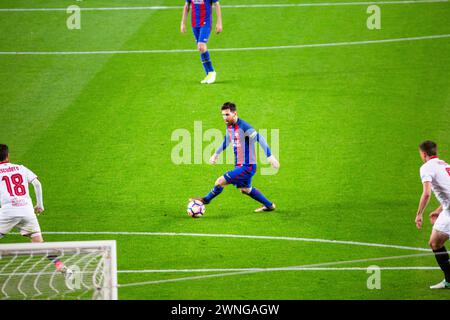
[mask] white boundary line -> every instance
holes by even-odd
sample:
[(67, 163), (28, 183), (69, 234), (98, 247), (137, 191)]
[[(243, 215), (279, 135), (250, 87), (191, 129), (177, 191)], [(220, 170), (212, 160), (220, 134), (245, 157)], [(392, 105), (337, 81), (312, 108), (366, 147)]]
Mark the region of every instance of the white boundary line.
[[(312, 238), (305, 238), (278, 236), (237, 235), (235, 234), (210, 234), (188, 233), (160, 232), (86, 232), (75, 232), (55, 231), (53, 232), (46, 232), (43, 234), (58, 235), (126, 235), (155, 236), (167, 236), (200, 237), (232, 238), (243, 239), (272, 240), (294, 241), (313, 242), (339, 244), (378, 247), (427, 252), (425, 253), (396, 256), (392, 256), (342, 261), (338, 261), (287, 267), (275, 268), (232, 269), (188, 269), (178, 270), (174, 269), (160, 270), (130, 270), (118, 271), (122, 273), (167, 272), (205, 272), (232, 271), (231, 272), (209, 275), (202, 275), (198, 276), (150, 281), (122, 284), (117, 287), (126, 287), (182, 281), (220, 277), (249, 274), (262, 272), (308, 270), (312, 270), (319, 267), (334, 265), (355, 263), (362, 262), (390, 260), (426, 256), (434, 255), (430, 249), (404, 246), (350, 241), (320, 239)], [(431, 267), (383, 267), (392, 270), (413, 270), (419, 268), (426, 270), (431, 270), (422, 268), (433, 268)], [(347, 270), (358, 270), (362, 267), (355, 267)], [(345, 270), (342, 268), (335, 268), (341, 270)], [(397, 269), (399, 268), (409, 268), (407, 269)]]
[[(367, 271), (369, 267), (288, 267), (284, 268), (246, 268), (212, 269), (154, 269), (132, 270), (121, 270), (117, 272), (119, 273), (127, 274), (132, 273), (186, 273), (209, 272), (225, 272), (248, 271)], [(424, 266), (400, 266), (396, 267), (379, 267), (379, 270), (383, 271), (386, 270), (440, 270), (440, 267)]]
[[(388, 5), (393, 4), (410, 4), (433, 3), (444, 3), (449, 1), (447, 0), (407, 0), (405, 1), (375, 1), (353, 2), (337, 2), (309, 3), (287, 4), (261, 4), (239, 5), (223, 5), (220, 7), (229, 9), (240, 8), (281, 8), (304, 7), (336, 6), (374, 5), (379, 5), (384, 4)], [(176, 9), (178, 10), (183, 8), (183, 6), (137, 6), (133, 7), (108, 7), (86, 8), (80, 8), (81, 11), (111, 11), (134, 10), (167, 10)], [(0, 12), (43, 12), (66, 11), (68, 8), (0, 8)]]
[(300, 266), (296, 266), (277, 268), (246, 269), (243, 271), (239, 271), (224, 273), (209, 275), (203, 275), (187, 277), (168, 279), (148, 281), (129, 283), (117, 285), (120, 287), (127, 287), (147, 285), (154, 284), (159, 284), (163, 283), (184, 281), (195, 280), (219, 277), (224, 277), (229, 276), (251, 274), (264, 272), (285, 271), (287, 270), (290, 271), (298, 270), (306, 268), (314, 268), (327, 266), (334, 265), (345, 264), (349, 264), (361, 262), (382, 261), (400, 259), (434, 255), (434, 253), (425, 253), (421, 254), (417, 254), (396, 256), (391, 256), (374, 258), (340, 261), (329, 262), (314, 264), (309, 264)]
[(431, 249), (414, 247), (394, 245), (373, 243), (338, 240), (334, 240), (311, 238), (290, 237), (280, 236), (270, 236), (248, 235), (226, 234), (214, 234), (192, 233), (159, 232), (112, 232), (108, 231), (100, 232), (91, 232), (87, 231), (83, 232), (49, 231), (51, 232), (43, 232), (43, 234), (54, 235), (127, 235), (150, 236), (171, 236), (175, 237), (179, 236), (184, 237), (202, 237), (225, 238), (250, 239), (267, 240), (301, 241), (304, 242), (315, 242), (337, 244), (353, 245), (388, 248), (407, 250), (427, 252), (431, 251)]
[[(292, 49), (323, 47), (329, 47), (372, 44), (401, 42), (437, 39), (450, 38), (450, 34), (443, 34), (441, 35), (436, 35), (412, 37), (387, 39), (357, 41), (337, 42), (330, 43), (308, 44), (277, 46), (248, 47), (234, 48), (217, 48), (209, 49), (209, 51), (216, 52), (245, 51), (273, 50)], [(106, 54), (148, 54), (171, 53), (186, 53), (199, 52), (195, 49), (169, 49), (167, 50), (119, 50), (97, 51), (42, 51), (32, 52), (6, 51), (0, 52), (0, 55), (83, 55)]]

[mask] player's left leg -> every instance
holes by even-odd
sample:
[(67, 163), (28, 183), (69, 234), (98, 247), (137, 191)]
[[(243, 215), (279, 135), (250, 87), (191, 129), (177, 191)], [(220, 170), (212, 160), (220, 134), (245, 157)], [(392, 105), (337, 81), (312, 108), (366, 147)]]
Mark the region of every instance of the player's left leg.
[(256, 171), (256, 165), (251, 165), (246, 167), (245, 171), (246, 174), (239, 177), (236, 182), (236, 186), (240, 189), (242, 193), (249, 196), (255, 200), (263, 204), (263, 207), (256, 209), (255, 212), (270, 211), (275, 210), (275, 204), (267, 199), (257, 188), (252, 187), (252, 178)]
[(41, 233), (31, 233), (33, 234), (25, 235), (25, 236), (29, 237), (32, 243), (43, 243), (44, 241)]
[[(209, 72), (208, 66), (204, 62), (203, 52), (207, 51), (206, 42), (202, 42), (200, 39), (200, 33), (202, 28), (200, 27), (193, 27), (192, 30), (197, 46), (197, 48), (201, 54), (201, 58), (203, 67), (205, 72), (205, 75), (207, 76)], [(206, 77), (205, 78), (201, 83), (206, 80)]]
[[(44, 241), (39, 224), (37, 218), (33, 215), (34, 216), (24, 217), (22, 220), (17, 226), (19, 228), (21, 235), (29, 238), (32, 243), (43, 243)], [(64, 263), (58, 259), (57, 255), (47, 255), (47, 259), (51, 261), (55, 265), (56, 270), (67, 276), (69, 269), (65, 267)]]
[[(450, 288), (450, 263), (449, 259), (450, 259), (449, 255), (445, 247), (445, 242), (449, 239), (449, 235), (442, 231), (435, 229), (440, 227), (439, 223), (436, 227), (437, 220), (431, 234), (429, 244), (434, 253), (437, 262), (444, 274), (445, 279), (441, 282), (429, 288), (434, 289), (439, 289)], [(444, 215), (444, 212), (440, 213)]]

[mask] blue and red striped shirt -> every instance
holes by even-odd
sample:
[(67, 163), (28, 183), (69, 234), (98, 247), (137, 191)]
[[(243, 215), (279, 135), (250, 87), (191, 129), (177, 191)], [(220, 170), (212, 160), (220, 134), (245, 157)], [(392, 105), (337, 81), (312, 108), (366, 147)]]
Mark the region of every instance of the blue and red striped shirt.
[(250, 124), (240, 119), (233, 125), (227, 125), (227, 132), (224, 138), (222, 145), (217, 149), (216, 154), (220, 154), (232, 142), (234, 151), (235, 165), (239, 166), (256, 164), (255, 143), (259, 142), (267, 157), (271, 157), (271, 151), (264, 137), (257, 132)]
[(217, 2), (220, 0), (186, 0), (187, 3), (191, 5), (192, 12), (191, 17), (192, 27), (196, 27), (211, 26), (212, 24), (212, 4)]

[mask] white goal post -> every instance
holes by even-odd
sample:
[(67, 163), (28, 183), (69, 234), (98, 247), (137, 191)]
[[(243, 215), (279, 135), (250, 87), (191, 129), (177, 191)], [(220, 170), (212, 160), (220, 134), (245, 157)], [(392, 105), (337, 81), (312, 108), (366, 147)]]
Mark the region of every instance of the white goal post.
[(118, 300), (117, 287), (117, 267), (116, 244), (115, 239), (107, 241), (83, 241), (7, 244), (0, 244), (0, 299), (57, 299), (77, 299)]

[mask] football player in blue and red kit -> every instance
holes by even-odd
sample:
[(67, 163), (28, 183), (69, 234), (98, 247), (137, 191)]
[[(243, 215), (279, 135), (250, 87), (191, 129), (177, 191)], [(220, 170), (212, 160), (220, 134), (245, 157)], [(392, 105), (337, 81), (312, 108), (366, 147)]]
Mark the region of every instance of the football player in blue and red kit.
[(180, 29), (182, 33), (186, 32), (185, 22), (190, 9), (192, 9), (191, 17), (192, 29), (197, 43), (197, 47), (201, 54), (201, 59), (206, 75), (206, 77), (200, 82), (203, 84), (211, 84), (215, 82), (216, 78), (216, 73), (212, 65), (211, 59), (207, 47), (207, 43), (211, 32), (212, 22), (212, 8), (214, 3), (217, 16), (216, 33), (222, 32), (222, 19), (220, 6), (218, 0), (186, 0), (183, 10), (181, 25)]
[(254, 211), (256, 212), (271, 211), (275, 210), (275, 204), (267, 199), (260, 191), (251, 185), (252, 178), (256, 171), (255, 143), (258, 142), (262, 147), (269, 162), (273, 168), (278, 169), (280, 165), (278, 161), (272, 153), (263, 136), (258, 133), (252, 126), (238, 117), (235, 103), (226, 102), (221, 108), (223, 118), (227, 125), (227, 132), (225, 136), (223, 144), (219, 147), (211, 158), (210, 163), (215, 164), (221, 152), (223, 152), (231, 142), (234, 150), (235, 168), (227, 172), (222, 176), (217, 179), (213, 188), (204, 198), (193, 198), (189, 200), (199, 200), (204, 204), (208, 204), (210, 201), (221, 193), (226, 185), (232, 184), (241, 190), (242, 193), (249, 196), (264, 205)]

